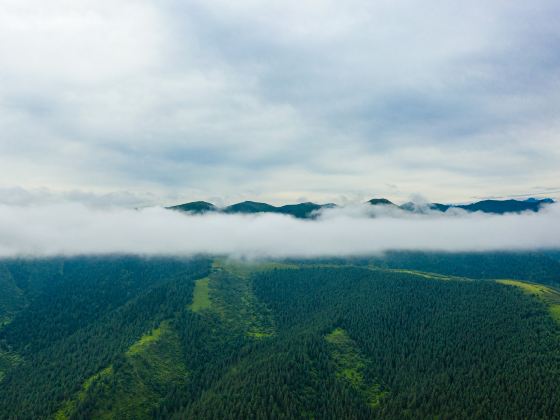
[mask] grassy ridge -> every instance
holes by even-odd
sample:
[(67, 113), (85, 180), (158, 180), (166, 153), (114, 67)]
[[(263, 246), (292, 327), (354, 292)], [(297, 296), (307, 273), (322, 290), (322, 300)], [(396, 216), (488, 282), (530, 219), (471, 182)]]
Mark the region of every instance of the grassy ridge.
[(104, 381), (109, 376), (113, 375), (113, 369), (111, 365), (86, 380), (83, 385), (82, 388), (73, 399), (66, 401), (63, 406), (54, 416), (56, 420), (64, 420), (70, 418), (76, 410), (77, 406), (85, 400), (88, 395), (88, 392), (93, 384)]
[[(415, 270), (403, 269), (379, 269), (383, 271), (399, 273), (408, 274), (432, 280), (448, 281), (453, 280), (457, 281), (458, 280), (471, 280), (462, 277), (450, 276), (436, 273), (432, 273)], [(378, 269), (374, 268), (370, 267), (372, 269)]]
[(556, 322), (560, 324), (560, 292), (557, 290), (550, 287), (539, 284), (532, 283), (515, 280), (497, 280), (498, 283), (506, 285), (518, 287), (526, 293), (534, 296), (543, 302), (547, 307), (551, 316)]

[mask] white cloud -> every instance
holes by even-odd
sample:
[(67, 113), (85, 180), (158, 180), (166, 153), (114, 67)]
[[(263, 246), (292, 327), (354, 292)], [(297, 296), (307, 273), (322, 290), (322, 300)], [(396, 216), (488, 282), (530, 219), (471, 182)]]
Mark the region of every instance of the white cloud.
[(165, 255), (188, 256), (198, 254), (216, 254), (237, 257), (303, 257), (369, 255), (389, 250), (478, 251), (513, 250), (529, 250), (560, 247), (560, 205), (555, 204), (538, 213), (513, 214), (500, 216), (483, 214), (423, 215), (385, 214), (372, 218), (360, 211), (340, 212), (314, 221), (302, 220), (278, 214), (243, 215), (208, 214), (203, 216), (192, 216), (160, 208), (150, 208), (136, 211), (118, 208), (102, 209), (69, 203), (34, 206), (12, 206), (0, 205), (0, 257), (26, 256), (37, 257), (60, 255), (113, 254)]
[(36, 88), (51, 88), (55, 90), (61, 86), (82, 88), (86, 85), (98, 86), (151, 69), (160, 57), (166, 35), (165, 24), (155, 4), (148, 1), (136, 1), (124, 0), (117, 3), (105, 0), (81, 0), (77, 1), (55, 0), (50, 2), (5, 0), (1, 4), (0, 25), (0, 55), (2, 59), (2, 75), (18, 85), (4, 85), (4, 89), (16, 88), (20, 91), (27, 85), (26, 93), (33, 94)]

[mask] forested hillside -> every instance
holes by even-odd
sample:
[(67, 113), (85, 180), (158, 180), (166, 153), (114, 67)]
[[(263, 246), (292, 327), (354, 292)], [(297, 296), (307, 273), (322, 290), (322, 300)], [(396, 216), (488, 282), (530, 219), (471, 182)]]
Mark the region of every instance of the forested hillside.
[[(449, 275), (451, 265), (439, 271), (435, 261), (430, 273), (412, 270), (408, 263), (400, 268), (367, 264), (366, 260), (247, 263), (202, 259), (187, 260), (116, 257), (60, 259), (38, 261), (10, 260), (0, 264), (0, 284), (6, 292), (0, 302), (4, 323), (0, 330), (0, 418), (12, 419), (155, 418), (261, 419), (276, 418), (555, 418), (560, 412), (560, 327), (557, 316), (560, 294), (552, 288), (518, 280), (477, 280)], [(416, 264), (427, 266), (425, 259)]]
[[(560, 287), (560, 255), (559, 251), (535, 252), (466, 252), (460, 253), (438, 252), (403, 251), (391, 251), (372, 257), (340, 258), (325, 258), (320, 261), (324, 264), (370, 266), (392, 269), (407, 269), (477, 279), (498, 279), (505, 278), (529, 281)], [(300, 264), (316, 264), (316, 261), (299, 261)]]

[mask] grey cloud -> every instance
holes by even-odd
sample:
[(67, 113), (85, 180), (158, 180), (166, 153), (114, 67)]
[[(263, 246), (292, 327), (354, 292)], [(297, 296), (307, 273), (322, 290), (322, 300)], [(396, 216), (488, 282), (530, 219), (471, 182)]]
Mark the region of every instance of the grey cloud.
[(0, 205), (8, 206), (29, 207), (64, 204), (77, 203), (88, 206), (92, 208), (105, 208), (116, 207), (123, 208), (143, 207), (148, 205), (152, 205), (157, 198), (153, 194), (145, 193), (133, 193), (126, 191), (103, 193), (90, 192), (79, 190), (63, 190), (59, 191), (46, 188), (27, 189), (20, 187), (0, 187)]
[(560, 175), (560, 141), (557, 136), (560, 99), (557, 88), (560, 60), (556, 46), (560, 33), (555, 17), (560, 13), (558, 2), (552, 0), (493, 2), (476, 1), (460, 5), (437, 2), (301, 1), (267, 2), (210, 0), (166, 1), (77, 2), (25, 0), (0, 4), (0, 77), (5, 81), (0, 88), (0, 166), (4, 169), (2, 184), (70, 190), (134, 191), (151, 190), (163, 200), (175, 193), (215, 196), (256, 194), (269, 199), (305, 196), (315, 200), (327, 185), (332, 196), (360, 194), (369, 190), (386, 190), (385, 184), (398, 184), (400, 198), (414, 191), (427, 191), (434, 199), (464, 199), (473, 195), (511, 195), (537, 184), (552, 184)]

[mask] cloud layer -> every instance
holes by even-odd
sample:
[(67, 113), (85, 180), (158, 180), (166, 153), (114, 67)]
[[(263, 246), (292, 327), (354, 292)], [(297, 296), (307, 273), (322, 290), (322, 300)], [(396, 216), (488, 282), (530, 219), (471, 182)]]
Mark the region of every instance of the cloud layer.
[(470, 1), (461, 5), (437, 1), (301, 0), (295, 1), (151, 0), (5, 0), (0, 3), (0, 143), (1, 186), (91, 192), (103, 195), (116, 190), (141, 195), (153, 192), (152, 203), (202, 199), (221, 197), (230, 202), (248, 198), (273, 202), (362, 200), (380, 194), (400, 201), (416, 190), (436, 200), (463, 201), (473, 196), (522, 194), (555, 186), (560, 178), (560, 82), (559, 27), (560, 3), (555, 0)]
[(369, 210), (353, 208), (346, 212), (328, 212), (317, 220), (300, 220), (287, 216), (274, 214), (248, 215), (209, 214), (201, 216), (193, 216), (160, 208), (137, 210), (92, 208), (77, 204), (57, 204), (25, 207), (0, 205), (0, 257), (38, 257), (62, 255), (84, 255), (121, 254), (188, 256), (200, 254), (227, 255), (234, 257), (256, 258), (261, 257), (305, 257), (370, 255), (389, 250), (464, 251), (529, 250), (560, 248), (560, 204), (553, 204), (538, 213), (499, 215), (456, 213), (452, 214), (406, 215), (401, 212), (372, 215)]

